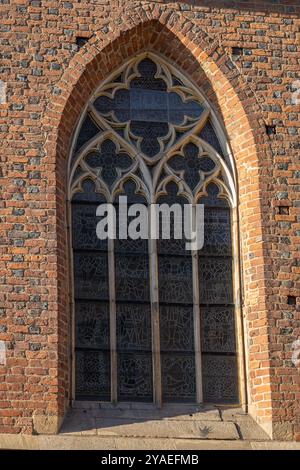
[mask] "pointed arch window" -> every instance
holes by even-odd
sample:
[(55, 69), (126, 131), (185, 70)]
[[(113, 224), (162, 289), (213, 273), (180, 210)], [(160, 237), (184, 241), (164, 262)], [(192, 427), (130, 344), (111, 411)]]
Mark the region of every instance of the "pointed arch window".
[[(236, 205), (234, 173), (231, 157), (219, 124), (207, 102), (193, 85), (167, 62), (151, 53), (146, 53), (129, 61), (101, 85), (87, 106), (77, 128), (69, 166), (69, 196), (72, 204), (72, 254), (74, 274), (75, 370), (75, 398), (101, 401), (184, 402), (212, 402), (235, 403), (239, 401), (237, 362), (235, 295), (233, 288), (233, 259), (231, 213)], [(129, 205), (138, 202), (148, 208), (155, 203), (205, 204), (205, 241), (203, 249), (198, 252), (185, 251), (184, 240), (99, 240), (96, 236), (96, 209), (100, 202), (110, 202), (117, 206), (119, 195), (127, 195)]]

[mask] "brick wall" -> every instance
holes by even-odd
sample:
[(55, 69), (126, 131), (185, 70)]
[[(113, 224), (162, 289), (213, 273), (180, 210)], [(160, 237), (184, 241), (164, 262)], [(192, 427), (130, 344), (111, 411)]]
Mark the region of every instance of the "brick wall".
[(215, 109), (226, 128), (237, 166), (243, 291), (243, 313), (245, 324), (250, 412), (275, 439), (300, 439), (300, 405), (299, 368), (291, 361), (293, 341), (300, 339), (300, 257), (299, 253), (300, 219), (299, 105), (292, 103), (293, 83), (299, 78), (300, 44), (300, 6), (297, 0), (259, 1), (194, 0), (189, 2), (99, 0), (75, 2), (0, 0), (0, 35), (1, 79), (6, 85), (6, 103), (0, 104), (1, 189), (0, 340), (5, 340), (7, 351), (6, 365), (0, 365), (0, 432), (15, 433), (56, 432), (70, 400), (69, 334), (70, 324), (66, 200), (67, 161), (73, 131), (86, 101), (102, 79), (133, 54), (148, 48), (162, 54), (196, 83)]

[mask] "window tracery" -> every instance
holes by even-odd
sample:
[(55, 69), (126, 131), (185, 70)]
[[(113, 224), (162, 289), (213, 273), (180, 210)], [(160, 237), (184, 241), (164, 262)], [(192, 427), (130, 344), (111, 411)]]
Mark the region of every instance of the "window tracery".
[[(79, 399), (86, 396), (106, 400), (132, 400), (151, 401), (154, 395), (166, 401), (199, 401), (200, 395), (207, 401), (238, 402), (232, 260), (231, 220), (230, 211), (236, 204), (234, 173), (224, 142), (214, 125), (215, 118), (206, 101), (189, 81), (164, 60), (149, 52), (131, 60), (101, 85), (88, 105), (78, 127), (69, 169), (69, 193), (72, 200), (72, 215), (76, 348), (76, 394)], [(97, 239), (95, 209), (100, 202), (111, 202), (117, 205), (119, 195), (127, 195), (129, 204), (138, 202), (148, 206), (156, 202), (205, 204), (205, 238), (203, 250), (199, 252), (196, 269), (191, 254), (185, 251), (181, 240), (157, 240), (154, 252), (146, 240), (115, 240), (113, 245)], [(158, 335), (160, 339), (160, 360), (154, 359), (153, 340)], [(158, 321), (153, 322), (156, 306), (153, 291), (156, 283), (158, 288)], [(196, 374), (202, 374), (203, 384), (200, 392)], [(197, 346), (197, 337), (201, 338), (201, 352)], [(101, 335), (108, 337), (109, 346), (103, 339)], [(161, 390), (158, 383), (158, 374), (161, 378)]]

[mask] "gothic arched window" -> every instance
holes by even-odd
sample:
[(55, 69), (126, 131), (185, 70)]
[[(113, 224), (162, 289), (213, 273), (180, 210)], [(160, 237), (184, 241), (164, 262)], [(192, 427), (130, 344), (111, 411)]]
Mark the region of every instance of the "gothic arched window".
[[(72, 205), (72, 255), (74, 275), (75, 370), (75, 398), (100, 401), (185, 402), (210, 402), (235, 403), (239, 402), (235, 307), (235, 294), (233, 288), (233, 251), (231, 213), (236, 204), (234, 172), (230, 155), (220, 127), (206, 100), (189, 81), (164, 60), (151, 53), (144, 54), (128, 62), (100, 86), (87, 106), (77, 128), (69, 166), (69, 195)], [(129, 239), (99, 240), (96, 235), (96, 208), (103, 202), (113, 203), (117, 210), (120, 195), (127, 195), (129, 205), (140, 202), (148, 209), (154, 203), (205, 204), (204, 247), (198, 251), (187, 251), (182, 239), (135, 240)]]

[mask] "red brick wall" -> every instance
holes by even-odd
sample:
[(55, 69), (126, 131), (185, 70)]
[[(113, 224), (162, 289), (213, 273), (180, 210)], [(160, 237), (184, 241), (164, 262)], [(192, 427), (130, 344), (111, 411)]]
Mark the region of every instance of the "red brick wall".
[[(7, 366), (0, 366), (0, 432), (54, 432), (68, 405), (70, 394), (68, 264), (66, 209), (66, 165), (73, 131), (84, 104), (102, 79), (133, 54), (148, 48), (165, 56), (193, 80), (205, 94), (225, 125), (236, 162), (238, 176), (243, 295), (243, 314), (245, 319), (250, 412), (276, 439), (300, 439), (299, 407), (300, 391), (299, 369), (291, 362), (292, 342), (300, 338), (299, 278), (300, 266), (300, 220), (299, 105), (291, 104), (293, 83), (299, 76), (299, 21), (300, 6), (297, 0), (259, 1), (133, 1), (101, 0), (73, 2), (2, 0), (0, 4), (1, 19), (0, 26), (0, 79), (7, 83), (7, 104), (0, 104), (1, 192), (0, 339), (7, 343)], [(78, 36), (90, 38), (85, 46), (78, 48), (75, 41)], [(276, 125), (276, 134), (268, 136), (265, 125)], [(232, 47), (243, 47), (242, 56), (232, 56)], [(287, 296), (296, 296), (298, 305), (288, 305)]]

